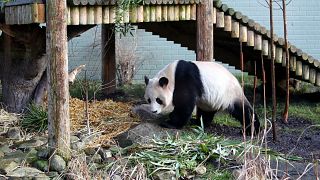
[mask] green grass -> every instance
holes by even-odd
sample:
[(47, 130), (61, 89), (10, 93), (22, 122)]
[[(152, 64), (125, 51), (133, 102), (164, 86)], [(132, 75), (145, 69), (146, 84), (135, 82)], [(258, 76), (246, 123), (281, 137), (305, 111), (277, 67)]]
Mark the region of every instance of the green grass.
[(47, 111), (44, 107), (40, 106), (36, 106), (35, 104), (31, 104), (27, 107), (27, 111), (24, 115), (21, 121), (21, 127), (27, 130), (27, 131), (38, 132), (44, 132), (46, 129), (47, 131), (48, 123), (48, 116)]
[(221, 112), (217, 113), (214, 117), (213, 121), (214, 123), (228, 126), (235, 127), (241, 127), (241, 125), (239, 121), (238, 121), (230, 115), (227, 113), (224, 112), (220, 113)]
[[(71, 97), (81, 99), (85, 99), (86, 83), (84, 80), (77, 80), (72, 84), (70, 85), (69, 90)], [(99, 81), (88, 80), (88, 99), (91, 100), (95, 98), (98, 99), (101, 97), (101, 82)]]
[(129, 85), (124, 85), (118, 88), (118, 89), (122, 91), (126, 94), (133, 98), (142, 99), (144, 98), (145, 85), (143, 84), (131, 84)]

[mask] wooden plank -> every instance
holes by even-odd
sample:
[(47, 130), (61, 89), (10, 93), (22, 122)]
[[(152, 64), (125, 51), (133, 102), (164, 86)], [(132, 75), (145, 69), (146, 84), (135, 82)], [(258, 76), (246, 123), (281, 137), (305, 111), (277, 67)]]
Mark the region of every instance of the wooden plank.
[(282, 47), (278, 47), (276, 48), (275, 57), (275, 62), (278, 63), (282, 63), (283, 57), (283, 51)]
[[(16, 24), (23, 24), (23, 16), (21, 15), (24, 15), (22, 11), (22, 7), (24, 6), (17, 6), (16, 13), (18, 16)], [(31, 10), (32, 21), (33, 23), (33, 6), (35, 5), (36, 7), (36, 4), (31, 4), (31, 8), (32, 12)], [(37, 8), (36, 9), (37, 11)]]
[(302, 70), (303, 77), (302, 75), (303, 80), (309, 80), (310, 74), (309, 69), (309, 65), (304, 63), (303, 63), (302, 67), (303, 65), (303, 72)]
[(71, 10), (70, 6), (68, 6), (67, 11), (67, 24), (70, 25), (71, 25)]
[(175, 21), (179, 21), (179, 14), (180, 16), (179, 12), (180, 14), (180, 9), (179, 5), (175, 5), (174, 8), (174, 19)]
[(146, 6), (145, 4), (144, 8), (144, 12), (143, 10), (144, 16), (143, 14), (144, 18), (144, 22), (150, 22), (150, 6)]
[(316, 80), (316, 69), (314, 68), (310, 68), (310, 73), (309, 82), (313, 84), (315, 84)]
[(190, 19), (192, 20), (196, 20), (197, 15), (195, 14), (197, 14), (197, 10), (195, 9), (197, 9), (197, 5), (196, 4), (192, 4), (191, 7), (191, 12)]
[(155, 11), (156, 16), (155, 20), (156, 18), (156, 22), (161, 22), (162, 20), (162, 7), (159, 5), (157, 5), (156, 8), (156, 13)]
[(37, 4), (38, 6), (38, 19), (37, 23), (45, 23), (46, 20), (45, 17), (46, 19), (45, 14), (45, 4)]
[(297, 64), (296, 57), (292, 55), (289, 57), (289, 65), (290, 71), (296, 71), (297, 67)]
[(232, 17), (230, 15), (226, 15), (225, 17), (224, 15), (224, 31), (229, 32), (233, 31), (232, 30)]
[(154, 6), (150, 6), (150, 22), (155, 22), (156, 20), (156, 7)]
[(267, 56), (269, 55), (269, 40), (263, 39), (262, 42), (262, 55)]
[(247, 27), (243, 25), (240, 25), (240, 34), (239, 41), (242, 42), (247, 42)]
[(87, 6), (79, 6), (79, 24), (84, 25), (88, 24), (87, 23)]
[(232, 27), (231, 36), (233, 38), (239, 38), (240, 36), (240, 26), (238, 21), (234, 21), (233, 19), (232, 23)]
[(316, 77), (316, 85), (319, 86), (320, 86), (320, 71), (318, 71)]
[[(284, 49), (282, 51), (282, 67), (286, 67), (286, 53)], [(289, 61), (289, 63), (290, 63), (290, 62)]]
[(137, 6), (135, 6), (131, 8), (129, 18), (130, 18), (130, 22), (132, 23), (136, 23), (138, 21), (137, 18)]
[(217, 10), (215, 7), (213, 7), (212, 12), (212, 18), (213, 24), (216, 24), (217, 18), (216, 16)]
[(95, 24), (102, 24), (102, 6), (95, 6), (94, 10), (95, 8), (94, 15), (94, 20)]
[(87, 11), (87, 24), (94, 24), (95, 23), (94, 18), (94, 7), (92, 6), (88, 6)]
[(143, 22), (144, 18), (144, 15), (143, 17), (144, 13), (143, 11), (144, 9), (142, 5), (141, 5), (137, 7), (137, 22)]
[(6, 24), (10, 24), (10, 7), (6, 7), (4, 8), (5, 14), (4, 13), (5, 16), (5, 20)]
[(162, 8), (162, 19), (160, 20), (164, 21), (168, 21), (168, 6), (167, 5), (163, 5)]
[(107, 6), (103, 6), (103, 15), (102, 13), (103, 19), (102, 17), (103, 24), (109, 24), (110, 23), (109, 18), (110, 20), (109, 13), (109, 7)]
[(262, 50), (262, 36), (260, 34), (256, 33), (255, 32), (255, 37), (254, 44), (255, 42), (254, 49), (255, 50)]
[(191, 5), (187, 4), (189, 5), (186, 5), (186, 12), (185, 19), (187, 20), (191, 20)]
[(75, 6), (71, 7), (71, 25), (79, 25), (79, 7)]
[[(272, 49), (271, 48), (271, 44), (269, 42), (269, 51), (268, 58), (271, 59), (271, 56), (272, 53), (273, 54), (273, 59), (275, 59), (276, 49), (275, 44), (272, 44)], [(271, 52), (271, 50), (273, 51), (271, 54)]]
[(254, 47), (254, 38), (255, 40), (254, 35), (255, 37), (254, 31), (250, 30), (249, 29), (247, 35), (248, 33), (248, 37), (247, 46), (252, 47)]
[(171, 5), (169, 6), (168, 7), (168, 19), (167, 17), (168, 21), (174, 21), (174, 7), (175, 6)]
[(109, 22), (111, 23), (115, 23), (116, 17), (116, 10), (114, 6), (113, 5), (110, 9), (109, 7)]
[(302, 61), (298, 60), (296, 62), (296, 76), (302, 76), (302, 70), (303, 72), (302, 68), (303, 70), (302, 65)]
[(186, 18), (186, 9), (185, 5), (180, 5), (179, 12), (179, 20), (185, 20)]
[(224, 28), (224, 12), (217, 12), (217, 16), (216, 14), (217, 18), (216, 27), (219, 28)]

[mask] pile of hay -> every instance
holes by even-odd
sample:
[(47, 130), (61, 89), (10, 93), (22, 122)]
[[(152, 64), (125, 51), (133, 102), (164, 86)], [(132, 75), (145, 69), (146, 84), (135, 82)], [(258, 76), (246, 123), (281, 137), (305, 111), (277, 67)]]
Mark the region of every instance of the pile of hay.
[[(112, 138), (128, 130), (131, 126), (137, 124), (140, 119), (132, 114), (132, 105), (129, 103), (117, 102), (107, 99), (108, 100), (88, 102), (88, 113), (89, 117), (90, 129), (93, 129), (93, 132), (101, 132), (103, 135), (99, 136), (92, 141), (92, 145), (99, 145), (108, 144)], [(75, 98), (70, 98), (70, 112), (71, 130), (74, 132), (81, 131), (87, 128), (86, 112), (85, 105), (86, 102)]]

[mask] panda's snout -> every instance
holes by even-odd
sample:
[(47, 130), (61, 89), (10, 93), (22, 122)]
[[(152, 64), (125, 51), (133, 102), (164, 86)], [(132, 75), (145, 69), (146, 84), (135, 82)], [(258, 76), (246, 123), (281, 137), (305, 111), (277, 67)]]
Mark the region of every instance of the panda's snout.
[(157, 110), (153, 111), (151, 112), (153, 113), (157, 113)]

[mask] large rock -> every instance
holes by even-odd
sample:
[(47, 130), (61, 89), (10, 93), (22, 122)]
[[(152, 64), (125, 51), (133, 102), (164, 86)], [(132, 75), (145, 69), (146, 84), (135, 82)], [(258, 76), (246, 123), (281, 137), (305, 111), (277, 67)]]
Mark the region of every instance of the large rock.
[(133, 108), (132, 111), (135, 114), (143, 121), (152, 121), (156, 120), (161, 117), (162, 116), (160, 116), (156, 114), (151, 112), (149, 106), (149, 104), (141, 104), (143, 105), (138, 105)]
[(14, 139), (20, 139), (21, 137), (21, 133), (20, 128), (16, 127), (11, 127), (13, 128), (9, 128), (6, 135), (7, 135), (7, 138)]
[(37, 139), (33, 139), (25, 141), (15, 143), (13, 146), (14, 147), (19, 149), (26, 150), (33, 148), (39, 147), (42, 146), (47, 143), (46, 140), (38, 138)]
[(3, 159), (4, 160), (0, 160), (0, 174), (6, 174), (13, 171), (15, 169), (19, 166), (15, 161), (11, 160)]
[(19, 150), (18, 150), (14, 152), (9, 153), (4, 156), (3, 159), (6, 159), (14, 161), (17, 163), (22, 163), (24, 161), (28, 162), (26, 163), (30, 163), (32, 162), (36, 159), (37, 159), (36, 153), (38, 152), (34, 149), (32, 149), (28, 152), (23, 152)]
[(160, 171), (156, 173), (155, 173), (153, 177), (155, 180), (176, 180), (176, 173), (173, 171)]
[(138, 125), (126, 132), (122, 134), (121, 134), (115, 138), (118, 142), (121, 147), (124, 147), (132, 145), (134, 143), (147, 143), (151, 142), (154, 137), (163, 138), (168, 136), (169, 133), (169, 135), (173, 135), (180, 131), (181, 130), (163, 128), (161, 127), (157, 124), (145, 122)]
[(61, 172), (65, 170), (66, 166), (66, 163), (62, 157), (58, 155), (54, 155), (50, 161), (50, 170)]
[(40, 179), (45, 180), (49, 179), (49, 177), (45, 175), (45, 173), (37, 169), (29, 167), (21, 167), (7, 174), (6, 176), (10, 178), (8, 179)]

